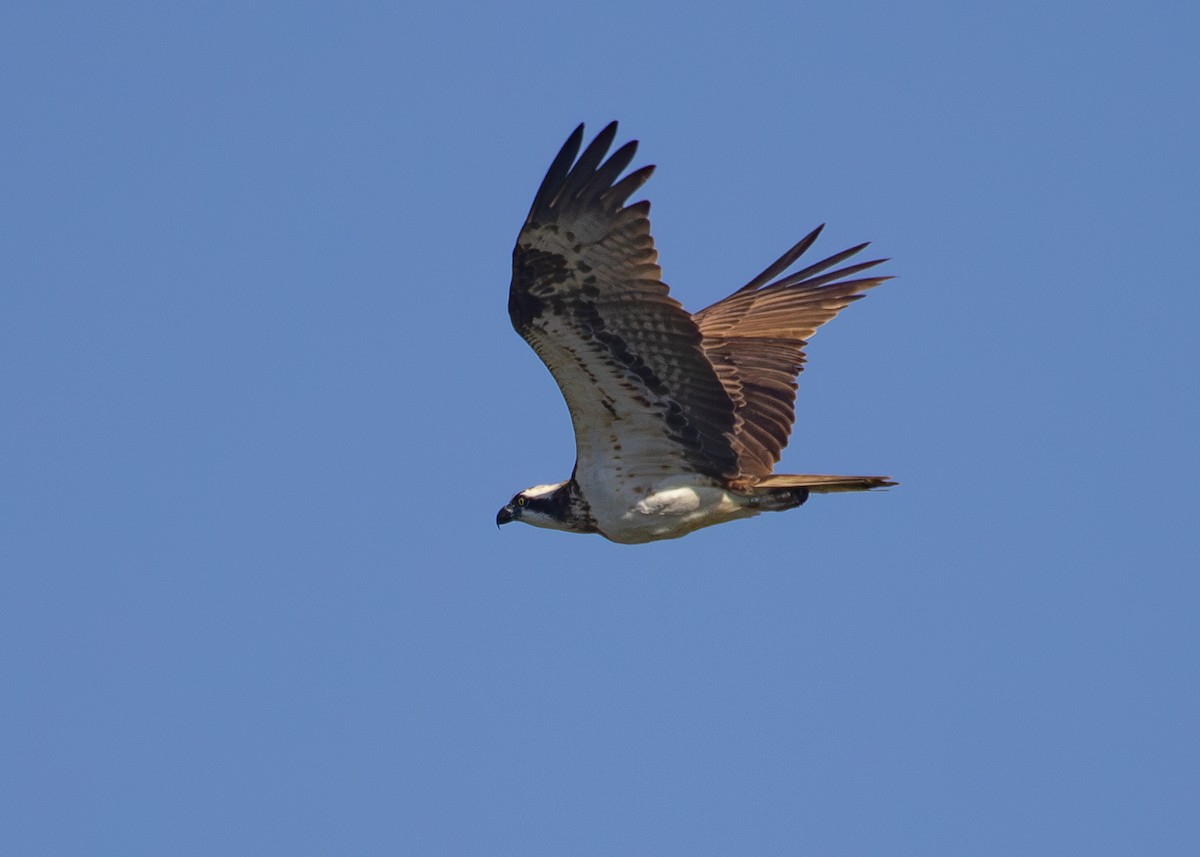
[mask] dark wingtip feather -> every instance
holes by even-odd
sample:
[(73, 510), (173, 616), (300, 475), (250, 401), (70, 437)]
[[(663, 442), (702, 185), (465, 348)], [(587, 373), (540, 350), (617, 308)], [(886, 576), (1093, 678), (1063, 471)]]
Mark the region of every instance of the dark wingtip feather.
[(782, 273), (808, 250), (815, 242), (825, 227), (824, 222), (806, 235), (779, 258), (744, 286), (738, 289), (736, 293), (754, 290), (766, 284)]
[[(865, 242), (833, 255), (775, 282), (770, 284), (771, 287), (783, 287), (798, 284), (813, 276), (834, 266), (858, 253), (868, 246), (870, 242)], [(875, 262), (867, 265), (874, 264), (879, 264)]]
[(849, 293), (845, 299), (849, 301), (856, 301), (866, 296), (862, 293), (896, 277), (893, 276), (878, 276), (839, 281), (834, 286), (840, 292), (844, 290)]
[(605, 126), (587, 146), (571, 169), (571, 185), (579, 182), (581, 178), (585, 179), (591, 175), (601, 163), (613, 142), (617, 131), (617, 122), (614, 121)]
[(633, 193), (643, 185), (651, 176), (655, 170), (655, 165), (647, 165), (632, 172), (603, 192), (601, 198), (604, 203), (615, 207), (623, 205)]
[(577, 192), (579, 198), (597, 196), (603, 200), (620, 174), (626, 169), (636, 153), (638, 142), (634, 140), (626, 143), (619, 148), (600, 166)]
[(654, 172), (653, 165), (642, 167), (623, 177), (620, 176), (636, 156), (638, 140), (629, 140), (608, 155), (618, 132), (618, 121), (611, 121), (583, 148), (585, 126), (581, 123), (568, 138), (551, 165), (536, 195), (526, 223), (548, 216), (552, 209), (565, 206), (564, 210), (577, 206), (599, 203), (611, 211), (619, 208)]
[(530, 211), (530, 216), (546, 205), (567, 177), (582, 144), (585, 127), (584, 123), (580, 123), (567, 139), (554, 159), (536, 193)]
[[(811, 290), (853, 275), (883, 263), (885, 259), (879, 259), (847, 266), (818, 276), (809, 276), (814, 272), (810, 270), (791, 275), (771, 285), (772, 289), (783, 289), (795, 286), (802, 286), (807, 290)], [(827, 266), (823, 263), (818, 263), (822, 266), (817, 271), (824, 270)]]

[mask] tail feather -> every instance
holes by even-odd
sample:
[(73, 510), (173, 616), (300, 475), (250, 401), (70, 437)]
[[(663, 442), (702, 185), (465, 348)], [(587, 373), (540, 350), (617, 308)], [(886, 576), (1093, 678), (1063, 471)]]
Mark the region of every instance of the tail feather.
[(899, 484), (883, 476), (858, 476), (795, 474), (778, 474), (762, 478), (755, 484), (755, 488), (807, 488), (810, 493), (828, 493), (866, 491), (874, 489), (891, 487)]

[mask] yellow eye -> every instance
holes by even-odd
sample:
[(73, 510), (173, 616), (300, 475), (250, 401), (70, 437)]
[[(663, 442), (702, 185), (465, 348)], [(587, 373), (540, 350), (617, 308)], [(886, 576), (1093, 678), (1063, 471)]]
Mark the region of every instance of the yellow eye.
[(526, 497), (518, 497), (516, 501), (517, 505), (522, 507), (526, 505)]

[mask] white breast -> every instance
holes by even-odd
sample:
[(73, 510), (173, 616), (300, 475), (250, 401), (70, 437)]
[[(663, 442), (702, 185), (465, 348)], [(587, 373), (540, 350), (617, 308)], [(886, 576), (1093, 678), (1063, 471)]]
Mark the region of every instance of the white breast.
[(609, 490), (587, 492), (585, 496), (600, 531), (609, 539), (623, 543), (638, 543), (679, 537), (700, 528), (756, 514), (756, 510), (747, 507), (743, 499), (714, 484), (712, 479), (695, 474), (675, 475), (661, 479), (623, 479), (616, 473), (599, 480), (589, 480), (594, 490), (599, 483)]

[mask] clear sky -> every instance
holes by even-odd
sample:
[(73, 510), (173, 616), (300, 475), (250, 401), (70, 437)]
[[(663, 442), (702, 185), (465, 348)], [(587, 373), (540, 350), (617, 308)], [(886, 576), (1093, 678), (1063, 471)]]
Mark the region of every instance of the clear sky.
[[(1196, 237), (1200, 223), (1196, 3), (1018, 3), (606, 4), (17, 3), (0, 26), (0, 847), (12, 855), (1020, 855), (1200, 854), (1200, 595)], [(636, 547), (493, 522), (496, 510), (520, 487), (566, 478), (574, 457), (568, 415), (546, 370), (510, 327), (505, 308), (512, 242), (549, 160), (578, 121), (593, 132), (613, 118), (659, 170), (646, 188), (666, 281), (691, 310), (725, 296), (821, 221), (820, 253), (868, 240), (896, 277), (817, 333), (801, 383), (797, 426), (782, 471), (890, 474), (903, 484), (883, 494), (816, 497), (800, 510), (712, 528), (679, 541)]]

